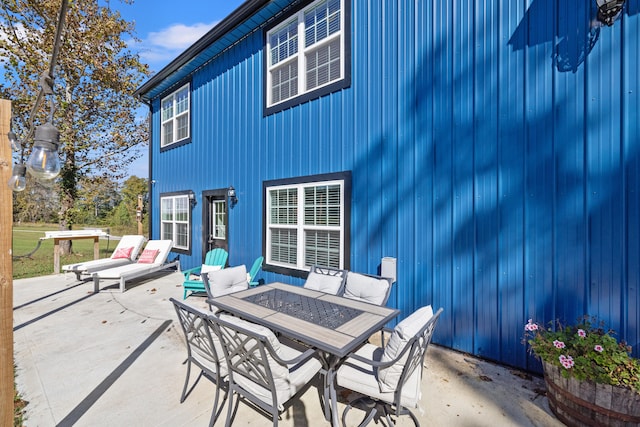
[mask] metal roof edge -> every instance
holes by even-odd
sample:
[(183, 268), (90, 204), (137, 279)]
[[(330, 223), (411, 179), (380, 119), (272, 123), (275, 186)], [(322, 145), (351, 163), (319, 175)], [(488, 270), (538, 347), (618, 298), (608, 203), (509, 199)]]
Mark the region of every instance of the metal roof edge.
[(167, 78), (221, 37), (254, 14), (272, 0), (247, 0), (208, 32), (156, 74), (135, 91), (134, 95), (143, 100), (149, 101), (144, 95), (150, 91), (159, 83)]

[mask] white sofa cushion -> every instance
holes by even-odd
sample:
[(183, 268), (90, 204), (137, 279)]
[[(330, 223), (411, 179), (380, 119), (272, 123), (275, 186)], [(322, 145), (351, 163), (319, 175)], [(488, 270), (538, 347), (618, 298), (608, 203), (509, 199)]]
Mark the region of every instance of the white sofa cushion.
[(342, 277), (323, 274), (314, 272), (310, 272), (304, 285), (305, 288), (309, 289), (323, 292), (336, 295), (339, 291), (343, 281)]
[(390, 285), (388, 280), (384, 278), (377, 278), (349, 271), (347, 275), (345, 291), (343, 296), (347, 298), (358, 300), (378, 305), (381, 305), (384, 301)]
[(231, 267), (207, 273), (210, 291), (212, 297), (217, 297), (249, 288), (248, 287), (246, 268), (243, 264), (235, 267)]
[[(431, 305), (420, 308), (396, 325), (382, 356), (382, 361), (387, 362), (395, 359), (400, 354), (407, 344), (410, 339), (414, 337), (433, 315), (433, 310)], [(395, 390), (405, 365), (408, 355), (407, 351), (399, 360), (388, 368), (380, 369), (378, 373), (378, 381), (381, 392), (389, 392)]]

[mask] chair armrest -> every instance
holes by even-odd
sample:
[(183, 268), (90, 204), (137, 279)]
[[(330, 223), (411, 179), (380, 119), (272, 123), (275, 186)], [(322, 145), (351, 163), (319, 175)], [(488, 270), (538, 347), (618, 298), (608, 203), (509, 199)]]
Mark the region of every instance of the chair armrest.
[(409, 349), (412, 345), (406, 345), (400, 353), (395, 359), (385, 362), (372, 360), (359, 355), (356, 353), (351, 353), (348, 357), (374, 367), (381, 369), (387, 368), (387, 367), (391, 366), (400, 360), (403, 356)]
[(293, 359), (287, 360), (284, 359), (279, 356), (268, 341), (265, 341), (265, 345), (274, 360), (281, 364), (286, 365), (296, 365), (306, 361), (312, 357), (317, 353), (317, 350), (312, 349), (308, 349)]
[(202, 267), (200, 266), (185, 270), (182, 271), (182, 272), (184, 276), (185, 280), (189, 280), (189, 276), (190, 274), (199, 273)]

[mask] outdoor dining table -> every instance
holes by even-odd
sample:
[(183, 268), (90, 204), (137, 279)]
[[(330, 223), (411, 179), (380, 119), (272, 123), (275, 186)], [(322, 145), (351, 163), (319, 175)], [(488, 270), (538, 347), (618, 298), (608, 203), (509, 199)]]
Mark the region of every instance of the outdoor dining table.
[(399, 310), (370, 304), (296, 286), (276, 282), (210, 299), (210, 303), (220, 309), (247, 320), (266, 326), (272, 330), (318, 350), (326, 373), (324, 385), (330, 396), (324, 407), (325, 419), (331, 419), (332, 426), (339, 426), (335, 385), (335, 374), (337, 369), (349, 354), (365, 343), (370, 336), (399, 314)]

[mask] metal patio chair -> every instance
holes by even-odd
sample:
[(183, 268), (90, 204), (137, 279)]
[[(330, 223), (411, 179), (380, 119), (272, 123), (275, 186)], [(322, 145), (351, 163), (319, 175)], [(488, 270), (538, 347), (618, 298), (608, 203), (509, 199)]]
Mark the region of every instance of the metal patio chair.
[[(243, 290), (248, 289), (249, 283), (245, 265), (239, 265), (241, 266), (229, 267), (225, 269), (202, 274), (202, 281), (209, 300), (216, 297)], [(217, 311), (209, 301), (209, 306), (212, 311)]]
[[(174, 305), (180, 324), (184, 333), (187, 349), (187, 358), (185, 362), (187, 366), (186, 376), (180, 400), (181, 404), (197, 384), (201, 377), (205, 377), (212, 381), (216, 386), (213, 408), (209, 426), (213, 426), (224, 405), (224, 401), (228, 396), (227, 365), (224, 359), (224, 352), (210, 317), (211, 313), (207, 313), (185, 303), (169, 298)], [(200, 372), (192, 386), (188, 389), (192, 363), (199, 368)], [(218, 407), (218, 403), (221, 389), (225, 391), (225, 397)]]
[[(388, 344), (383, 348), (370, 344), (366, 344), (350, 356), (337, 371), (337, 385), (364, 395), (349, 403), (343, 412), (342, 419), (343, 425), (347, 427), (347, 414), (354, 406), (365, 410), (366, 416), (358, 426), (365, 426), (374, 419), (378, 424), (384, 416), (387, 425), (395, 425), (393, 417), (408, 415), (418, 427), (419, 421), (409, 408), (416, 408), (420, 399), (420, 389), (425, 355), (439, 317), (444, 309), (440, 308), (434, 315), (430, 305), (416, 311), (393, 328)], [(349, 425), (355, 425), (352, 421)]]
[(393, 281), (393, 279), (361, 273), (349, 271), (347, 274), (343, 297), (382, 306), (385, 306), (389, 297)]
[[(187, 270), (182, 271), (184, 276), (183, 289), (184, 287), (183, 299), (186, 299), (191, 294), (199, 292), (206, 292), (201, 278), (198, 280), (191, 279), (191, 275), (200, 275), (205, 272), (213, 271), (215, 269), (223, 269), (226, 265), (228, 257), (228, 252), (222, 248), (216, 248), (206, 253), (204, 264)], [(208, 270), (207, 266), (212, 268)]]
[(337, 295), (342, 295), (347, 277), (347, 270), (321, 266), (317, 265), (313, 265), (305, 282), (304, 287), (310, 289), (332, 294)]
[(226, 426), (231, 424), (235, 411), (233, 407), (234, 393), (239, 395), (270, 415), (274, 426), (278, 425), (279, 415), (292, 400), (306, 390), (313, 377), (319, 372), (321, 365), (319, 360), (315, 357), (316, 351), (298, 345), (292, 341), (280, 342), (272, 331), (265, 327), (233, 316), (223, 314), (217, 318), (216, 324), (225, 354), (229, 375), (229, 399)]

